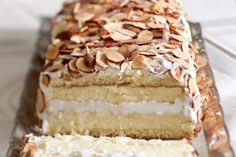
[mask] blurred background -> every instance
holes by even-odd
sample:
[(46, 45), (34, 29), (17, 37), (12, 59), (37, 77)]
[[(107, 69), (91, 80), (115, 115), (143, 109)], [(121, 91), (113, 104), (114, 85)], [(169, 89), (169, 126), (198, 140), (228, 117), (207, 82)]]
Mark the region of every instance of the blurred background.
[[(14, 123), (15, 114), (19, 104), (20, 97), (24, 83), (24, 77), (30, 65), (30, 60), (33, 54), (34, 48), (41, 22), (40, 18), (44, 16), (53, 16), (61, 7), (63, 0), (11, 0), (0, 0), (0, 156), (4, 156), (7, 148), (9, 139)], [(226, 121), (231, 137), (231, 143), (236, 151), (236, 67), (236, 0), (182, 0), (183, 6), (185, 10), (189, 15), (189, 20), (196, 22), (200, 22), (203, 28), (203, 35), (206, 40), (206, 46), (209, 54), (210, 62), (214, 72), (217, 86), (221, 97), (221, 102), (225, 115)]]

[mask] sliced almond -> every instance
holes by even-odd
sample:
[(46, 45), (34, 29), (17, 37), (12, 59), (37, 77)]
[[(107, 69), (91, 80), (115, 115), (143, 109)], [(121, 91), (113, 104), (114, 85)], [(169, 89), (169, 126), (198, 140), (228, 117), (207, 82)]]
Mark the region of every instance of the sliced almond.
[(109, 60), (117, 63), (121, 62), (125, 59), (123, 55), (116, 51), (110, 50), (106, 52), (106, 56), (108, 59)]
[(36, 102), (37, 110), (39, 113), (42, 113), (44, 110), (46, 106), (45, 101), (44, 95), (43, 94), (41, 90), (39, 88), (37, 91), (37, 98)]
[(129, 24), (142, 29), (147, 29), (148, 28), (145, 23), (141, 22), (127, 22), (124, 24)]
[(152, 22), (148, 22), (150, 23), (147, 23), (147, 26), (153, 29), (156, 29), (163, 28), (166, 26), (164, 24)]
[(139, 50), (137, 49), (133, 51), (132, 50), (131, 55), (129, 59), (133, 60), (135, 58), (139, 55)]
[(181, 67), (177, 67), (175, 70), (175, 74), (178, 79), (180, 79), (180, 78), (182, 74), (182, 68)]
[(123, 62), (121, 65), (120, 72), (122, 72), (122, 73), (126, 71), (130, 66), (131, 65), (127, 62)]
[(129, 24), (124, 24), (123, 26), (124, 28), (134, 32), (139, 33), (141, 32), (141, 29), (136, 27)]
[(142, 55), (137, 55), (134, 59), (131, 66), (133, 69), (140, 69), (145, 67), (145, 64), (143, 62), (144, 59), (143, 59)]
[(147, 30), (145, 30), (141, 32), (138, 34), (138, 41), (151, 41), (153, 38), (154, 37), (152, 32)]
[(84, 57), (80, 57), (82, 58), (77, 59), (76, 64), (76, 68), (77, 66), (78, 70), (88, 73), (93, 71), (93, 69), (87, 66), (85, 62), (85, 58)]
[(46, 86), (48, 86), (50, 81), (50, 77), (47, 75), (43, 75), (42, 78), (42, 83)]
[(97, 51), (96, 56), (96, 63), (100, 66), (104, 68), (107, 66), (106, 55), (105, 51), (99, 51), (101, 50)]
[(70, 60), (68, 64), (69, 70), (71, 70), (73, 72), (78, 72), (78, 70), (76, 66), (76, 63), (77, 59), (73, 59), (71, 60)]
[(155, 56), (157, 54), (155, 52), (149, 51), (140, 51), (139, 54), (147, 56)]
[(147, 51), (152, 47), (149, 45), (140, 45), (139, 48), (138, 48), (140, 52), (143, 51), (143, 52)]
[(96, 16), (95, 15), (94, 13), (84, 12), (77, 12), (77, 16), (76, 14), (75, 18), (79, 23), (83, 23), (92, 19)]
[(46, 53), (45, 54), (45, 58), (52, 61), (56, 60), (59, 54), (59, 48), (56, 46), (49, 46), (49, 47)]
[(177, 46), (172, 44), (166, 43), (165, 42), (164, 46), (169, 49), (176, 49), (177, 47)]
[(132, 37), (128, 35), (123, 34), (119, 32), (116, 31), (112, 33), (111, 32), (110, 37), (115, 41), (123, 41), (127, 40), (132, 39)]
[(187, 61), (183, 59), (173, 58), (173, 59), (183, 67), (187, 69), (189, 69), (189, 65), (190, 66), (188, 62)]
[(56, 64), (58, 65), (53, 65), (46, 68), (45, 71), (52, 72), (58, 71), (63, 69), (64, 67), (64, 65), (62, 64)]
[(122, 29), (122, 23), (115, 23), (109, 22), (111, 23), (108, 23), (102, 27), (106, 28), (104, 29), (106, 30), (110, 33), (111, 33), (118, 30)]
[(32, 143), (27, 143), (24, 148), (23, 151), (24, 152), (26, 157), (33, 157), (33, 151), (37, 148), (36, 144)]
[(175, 50), (171, 50), (171, 51), (176, 57), (184, 59), (187, 55), (188, 54), (179, 49), (173, 49)]
[(75, 48), (71, 54), (72, 56), (79, 57), (85, 56), (86, 54), (82, 52), (80, 48)]
[(186, 41), (184, 37), (180, 35), (171, 34), (171, 37), (176, 40), (179, 41), (183, 42)]
[(137, 35), (136, 32), (131, 31), (127, 29), (121, 29), (116, 31), (118, 32), (131, 37), (135, 37)]
[(196, 92), (196, 86), (194, 81), (193, 78), (190, 77), (189, 82), (188, 80), (188, 85), (190, 93), (190, 94), (194, 95)]
[(85, 63), (88, 67), (93, 68), (95, 64), (95, 57), (93, 55), (89, 54), (88, 53), (85, 57)]
[(117, 13), (111, 17), (109, 18), (114, 21), (119, 21), (123, 20), (127, 18), (127, 14), (122, 12), (118, 13)]

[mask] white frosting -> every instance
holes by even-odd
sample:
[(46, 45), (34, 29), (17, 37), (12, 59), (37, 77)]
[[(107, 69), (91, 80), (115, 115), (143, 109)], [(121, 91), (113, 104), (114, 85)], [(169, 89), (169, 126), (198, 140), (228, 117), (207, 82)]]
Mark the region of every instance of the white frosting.
[(173, 141), (151, 140), (150, 141), (144, 140), (133, 139), (126, 137), (118, 137), (112, 138), (106, 137), (94, 138), (90, 136), (70, 135), (61, 135), (57, 134), (55, 137), (47, 136), (43, 136), (39, 137), (31, 136), (29, 142), (36, 144), (37, 149), (33, 152), (33, 157), (39, 157), (51, 154), (59, 154), (65, 156), (75, 156), (81, 155), (81, 157), (91, 157), (95, 156), (104, 157), (157, 157), (163, 156), (168, 157), (176, 157), (174, 156), (183, 157), (191, 157), (193, 152), (194, 152), (194, 148), (185, 140)]

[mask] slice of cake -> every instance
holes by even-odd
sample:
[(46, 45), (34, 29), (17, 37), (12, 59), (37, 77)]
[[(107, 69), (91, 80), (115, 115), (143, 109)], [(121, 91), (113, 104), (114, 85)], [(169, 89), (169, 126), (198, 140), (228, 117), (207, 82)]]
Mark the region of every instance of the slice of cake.
[(40, 87), (38, 91), (38, 98), (37, 105), (39, 116), (42, 121), (42, 133), (52, 135), (56, 133), (67, 134), (73, 133), (88, 134), (94, 136), (106, 135), (111, 136), (123, 135), (131, 137), (149, 139), (153, 138), (172, 139), (192, 138), (200, 127), (199, 119), (200, 97), (195, 77), (197, 68), (194, 62), (195, 51), (191, 44), (191, 36), (185, 15), (177, 1), (173, 0), (149, 0), (90, 0), (65, 4), (64, 9), (52, 21), (52, 43), (45, 54), (46, 62), (40, 77)]
[(28, 141), (23, 151), (23, 155), (27, 157), (196, 157), (197, 155), (192, 145), (185, 140), (175, 141), (170, 141), (152, 140), (148, 141), (144, 140), (137, 140), (126, 137), (119, 137), (111, 138), (105, 137), (95, 138), (90, 136), (70, 135), (66, 135), (62, 136), (57, 134), (55, 137), (45, 136), (39, 137), (31, 136)]

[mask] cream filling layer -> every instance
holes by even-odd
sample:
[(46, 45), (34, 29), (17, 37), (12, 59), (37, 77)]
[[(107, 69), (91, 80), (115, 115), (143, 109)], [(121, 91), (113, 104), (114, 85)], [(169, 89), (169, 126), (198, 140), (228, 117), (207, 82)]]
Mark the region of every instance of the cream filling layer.
[(46, 112), (53, 113), (60, 112), (58, 111), (68, 110), (76, 112), (109, 112), (115, 114), (120, 114), (125, 116), (134, 113), (147, 114), (151, 113), (162, 114), (166, 113), (183, 114), (191, 119), (195, 120), (196, 116), (196, 114), (194, 110), (191, 106), (191, 100), (186, 98), (184, 102), (178, 99), (173, 104), (165, 103), (161, 103), (154, 101), (132, 102), (124, 102), (118, 105), (114, 105), (114, 104), (103, 101), (98, 101), (84, 102), (82, 103), (75, 101), (53, 100), (49, 101), (48, 108), (47, 106)]

